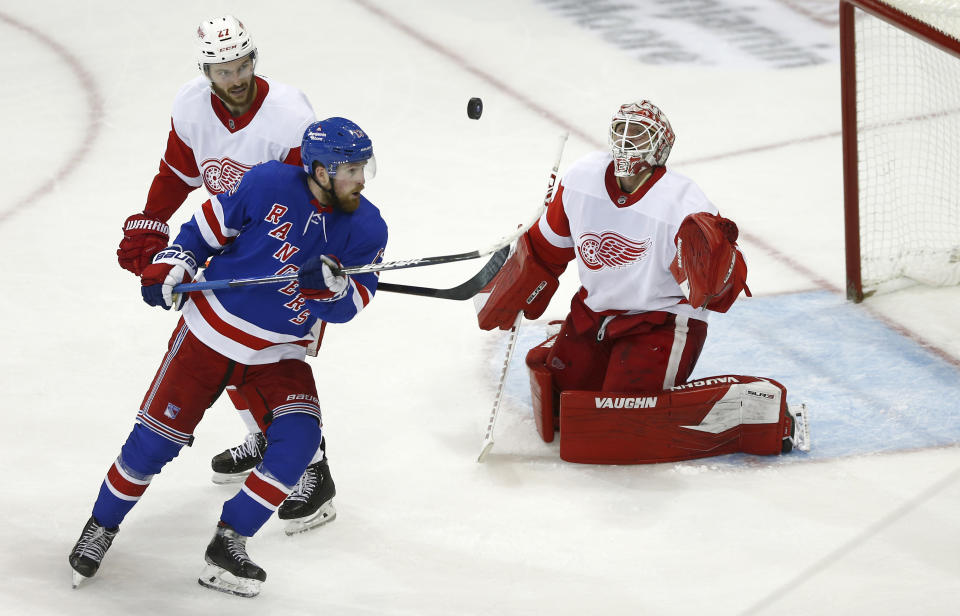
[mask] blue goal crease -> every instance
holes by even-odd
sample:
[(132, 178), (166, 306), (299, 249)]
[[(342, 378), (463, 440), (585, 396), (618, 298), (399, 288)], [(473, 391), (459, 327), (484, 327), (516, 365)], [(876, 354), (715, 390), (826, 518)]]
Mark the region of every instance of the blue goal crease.
[[(960, 374), (956, 367), (829, 290), (802, 293), (742, 299), (726, 314), (711, 315), (708, 338), (692, 378), (723, 374), (742, 374), (775, 379), (787, 388), (789, 404), (805, 403), (809, 411), (812, 451), (765, 458), (737, 455), (711, 459), (711, 463), (742, 464), (781, 464), (883, 452), (908, 451), (960, 444)], [(508, 412), (530, 413), (530, 394), (524, 354), (545, 338), (545, 320), (523, 324), (507, 377), (506, 395), (515, 399)]]

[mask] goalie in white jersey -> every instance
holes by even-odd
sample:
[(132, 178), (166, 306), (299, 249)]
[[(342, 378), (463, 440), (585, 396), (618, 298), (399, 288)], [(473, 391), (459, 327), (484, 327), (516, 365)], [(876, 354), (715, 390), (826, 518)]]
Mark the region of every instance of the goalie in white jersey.
[[(301, 167), (301, 140), (305, 129), (316, 117), (307, 96), (297, 88), (254, 74), (259, 54), (248, 29), (235, 17), (229, 15), (202, 22), (197, 29), (198, 66), (202, 74), (182, 86), (175, 98), (171, 115), (171, 127), (159, 170), (151, 185), (144, 210), (128, 217), (123, 226), (124, 236), (117, 251), (119, 265), (139, 276), (157, 252), (167, 247), (169, 240), (168, 221), (194, 189), (204, 186), (211, 197), (231, 192), (250, 168), (270, 160)], [(299, 529), (333, 520), (336, 514), (331, 501), (336, 491), (325, 456), (325, 439), (300, 485), (280, 509), (280, 518), (299, 521)], [(248, 428), (248, 434), (243, 443), (215, 456), (212, 462), (215, 483), (242, 482), (254, 466), (261, 462), (266, 440), (249, 411), (249, 403), (231, 386), (226, 390)], [(324, 324), (318, 321), (311, 355), (315, 355)]]
[[(549, 443), (559, 428), (563, 460), (599, 463), (637, 463), (685, 459), (733, 452), (778, 453), (792, 445), (793, 425), (783, 387), (769, 380), (738, 376), (721, 377), (701, 387), (692, 385), (673, 391), (689, 379), (705, 342), (709, 312), (725, 312), (746, 287), (746, 265), (736, 244), (737, 226), (720, 215), (695, 182), (665, 167), (675, 138), (670, 122), (658, 107), (644, 100), (620, 106), (609, 127), (610, 151), (592, 153), (573, 163), (559, 184), (543, 216), (518, 242), (515, 252), (489, 288), (490, 294), (477, 313), (481, 329), (511, 329), (520, 310), (528, 318), (540, 317), (558, 286), (557, 278), (573, 259), (582, 285), (559, 332), (527, 353), (534, 411), (540, 436)], [(755, 409), (753, 399), (742, 400), (745, 386), (765, 404)], [(718, 402), (725, 417), (714, 422)]]

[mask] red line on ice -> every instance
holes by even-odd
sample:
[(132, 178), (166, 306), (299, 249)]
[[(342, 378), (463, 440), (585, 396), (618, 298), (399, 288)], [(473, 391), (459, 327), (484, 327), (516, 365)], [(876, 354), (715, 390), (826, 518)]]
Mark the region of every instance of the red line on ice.
[(87, 114), (84, 120), (85, 132), (80, 142), (69, 152), (65, 163), (60, 163), (53, 171), (51, 175), (45, 178), (24, 197), (18, 199), (17, 203), (0, 210), (0, 224), (4, 223), (18, 213), (34, 204), (50, 192), (50, 186), (63, 181), (81, 167), (83, 158), (91, 149), (99, 135), (104, 114), (103, 101), (92, 74), (73, 53), (43, 32), (0, 11), (0, 22), (27, 34), (52, 51), (66, 64), (79, 81), (87, 103)]

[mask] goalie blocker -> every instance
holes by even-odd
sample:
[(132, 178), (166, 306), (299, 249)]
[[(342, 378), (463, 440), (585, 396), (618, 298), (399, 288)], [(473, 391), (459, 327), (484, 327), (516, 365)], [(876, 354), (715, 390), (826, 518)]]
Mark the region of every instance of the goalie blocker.
[(530, 365), (530, 377), (534, 416), (538, 431), (545, 442), (553, 442), (556, 430), (560, 435), (560, 457), (567, 462), (598, 464), (636, 464), (669, 462), (736, 453), (775, 455), (796, 449), (809, 450), (809, 436), (805, 406), (787, 407), (785, 387), (774, 380), (742, 375), (726, 375), (697, 380), (663, 391), (649, 394), (587, 391), (563, 391), (557, 404), (550, 374), (544, 366)]

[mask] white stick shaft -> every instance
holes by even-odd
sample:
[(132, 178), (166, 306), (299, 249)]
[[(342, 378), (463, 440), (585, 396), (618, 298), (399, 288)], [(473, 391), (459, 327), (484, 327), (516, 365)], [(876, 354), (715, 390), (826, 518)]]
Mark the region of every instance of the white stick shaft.
[[(519, 311), (510, 332), (505, 359), (501, 374), (497, 392), (488, 422), (480, 453), (477, 459), (478, 463), (483, 461), (494, 445), (493, 433), (498, 416), (508, 371), (523, 317), (523, 312)], [(560, 136), (554, 164), (553, 164), (543, 205), (538, 211), (537, 216), (522, 228), (523, 232), (536, 224), (553, 197), (553, 191), (568, 134), (566, 131)]]
[(481, 451), (478, 457), (477, 461), (482, 462), (491, 449), (494, 443), (493, 435), (500, 408), (509, 368), (523, 316), (522, 312), (517, 314), (515, 322), (510, 331), (510, 336), (508, 340), (507, 348), (496, 395), (487, 426), (482, 445)]

